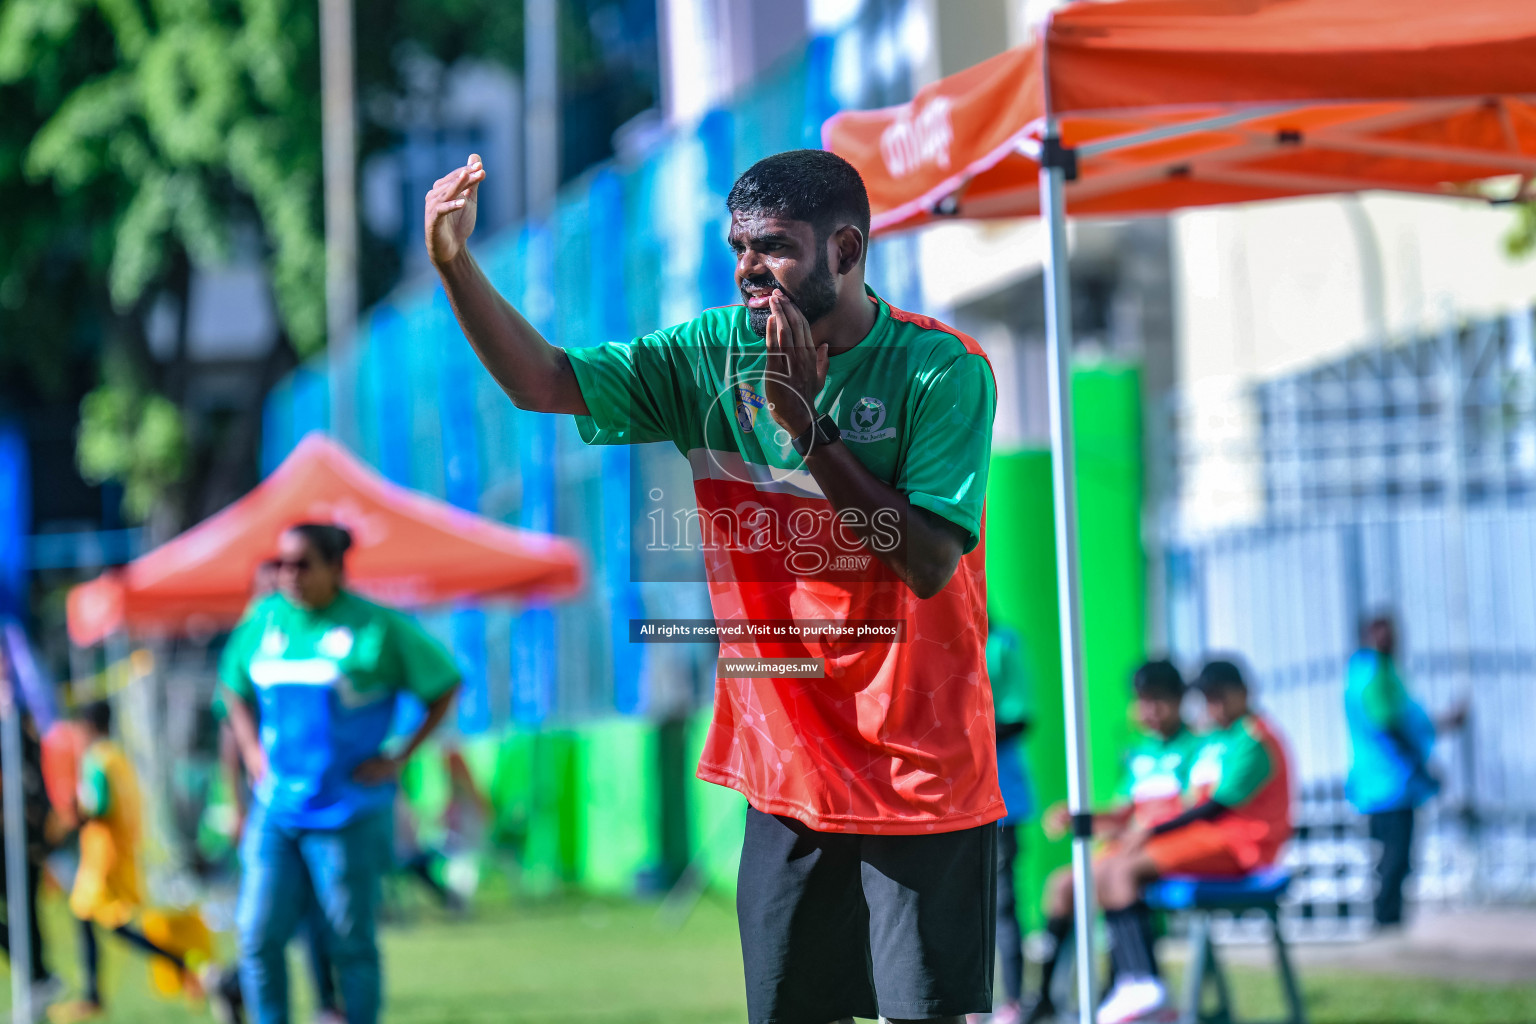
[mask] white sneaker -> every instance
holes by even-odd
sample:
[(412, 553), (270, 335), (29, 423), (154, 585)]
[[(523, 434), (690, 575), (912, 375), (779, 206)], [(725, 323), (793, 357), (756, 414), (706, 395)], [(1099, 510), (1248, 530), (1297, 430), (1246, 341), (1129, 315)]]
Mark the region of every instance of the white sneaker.
[(1127, 1018), (1128, 1004), (1135, 981), (1122, 977), (1115, 984), (1098, 1009), (1096, 1017), (1097, 1024), (1122, 1024)]
[(1170, 1003), (1165, 994), (1158, 1002), (1149, 1006), (1138, 1015), (1132, 1019), (1132, 1024), (1177, 1024), (1181, 1018), (1181, 1012)]
[(1176, 1017), (1176, 1012), (1169, 1005), (1166, 988), (1160, 980), (1153, 978), (1140, 978), (1118, 983), (1099, 1011), (1097, 1024), (1161, 1024)]

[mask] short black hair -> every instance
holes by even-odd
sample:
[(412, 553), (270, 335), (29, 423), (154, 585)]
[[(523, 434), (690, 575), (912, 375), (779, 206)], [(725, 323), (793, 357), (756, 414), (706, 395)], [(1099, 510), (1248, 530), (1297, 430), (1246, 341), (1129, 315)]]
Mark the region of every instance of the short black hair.
[(1217, 659), (1206, 663), (1194, 685), (1198, 690), (1207, 695), (1233, 690), (1248, 691), (1248, 686), (1238, 665), (1231, 660)]
[(303, 537), (313, 548), (322, 561), (331, 566), (339, 567), (343, 565), (346, 553), (351, 548), (353, 541), (350, 532), (344, 528), (334, 524), (306, 522), (289, 527), (288, 532), (296, 533)]
[(824, 150), (802, 149), (783, 152), (760, 160), (739, 177), (728, 194), (727, 207), (730, 212), (762, 212), (812, 224), (820, 240), (844, 224), (853, 224), (868, 238), (871, 218), (868, 194), (863, 179), (853, 165), (838, 155)]
[(1161, 659), (1146, 662), (1137, 669), (1133, 677), (1133, 689), (1136, 697), (1153, 700), (1182, 700), (1186, 690), (1186, 683), (1178, 669), (1171, 661)]
[(1378, 610), (1361, 616), (1359, 631), (1362, 638), (1368, 639), (1371, 633), (1378, 628), (1384, 627), (1396, 630), (1396, 617), (1388, 610)]
[(96, 700), (80, 706), (75, 712), (75, 717), (91, 726), (98, 734), (107, 735), (111, 734), (112, 718), (112, 711), (110, 703), (106, 700)]

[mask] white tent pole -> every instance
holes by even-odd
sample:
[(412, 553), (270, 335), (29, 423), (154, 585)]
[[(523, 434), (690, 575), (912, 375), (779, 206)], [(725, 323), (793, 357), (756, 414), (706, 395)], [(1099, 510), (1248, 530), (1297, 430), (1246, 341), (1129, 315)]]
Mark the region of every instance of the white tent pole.
[(1092, 935), (1094, 904), (1091, 871), (1090, 784), (1082, 668), (1081, 610), (1070, 384), (1073, 333), (1065, 199), (1066, 165), (1055, 118), (1049, 118), (1046, 127), (1039, 178), (1041, 211), (1047, 227), (1047, 255), (1043, 272), (1048, 365), (1048, 383), (1058, 601), (1067, 752), (1068, 804), (1073, 823), (1072, 859), (1079, 1017), (1082, 1024), (1094, 1024), (1096, 991)]
[(4, 814), (4, 851), (7, 879), (6, 891), (13, 1018), (18, 1021), (32, 1021), (31, 988), (32, 959), (36, 952), (30, 948), (25, 812), (24, 759), (22, 748), (22, 724), (14, 677), (0, 681), (0, 768), (3, 778)]

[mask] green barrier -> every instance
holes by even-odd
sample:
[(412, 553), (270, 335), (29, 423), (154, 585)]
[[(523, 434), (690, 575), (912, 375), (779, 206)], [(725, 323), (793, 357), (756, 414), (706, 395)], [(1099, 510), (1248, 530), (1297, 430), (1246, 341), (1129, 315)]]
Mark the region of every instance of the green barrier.
[(706, 709), (693, 717), (689, 724), (689, 756), (686, 763), (689, 776), (687, 803), (694, 861), (703, 874), (709, 887), (725, 894), (735, 894), (747, 805), (744, 797), (736, 791), (698, 779), (693, 774), (702, 751), (712, 715), (712, 709)]
[(1145, 556), (1142, 546), (1142, 458), (1140, 376), (1136, 367), (1115, 362), (1077, 370), (1073, 376), (1074, 427), (1076, 442), (1081, 575), (1083, 582), (1083, 627), (1085, 676), (1092, 705), (1089, 714), (1094, 801), (1103, 803), (1113, 797), (1131, 734), (1129, 710), (1131, 675), (1146, 656)]
[(578, 738), (574, 732), (562, 730), (536, 733), (530, 736), (528, 806), (526, 837), (522, 852), (523, 888), (533, 895), (548, 895), (577, 880), (580, 839)]
[(585, 726), (574, 734), (579, 773), (577, 810), (579, 835), (574, 881), (586, 891), (611, 895), (632, 895), (661, 869), (661, 783), (657, 728), (644, 720), (620, 719)]
[[(464, 742), (460, 749), (471, 775), (491, 804), (489, 839), (493, 846), (510, 854), (519, 867), (519, 886), (527, 896), (547, 896), (571, 885), (596, 894), (629, 895), (669, 883), (682, 864), (669, 872), (664, 839), (661, 729), (640, 719), (616, 719), (567, 729), (540, 732), (516, 730), (497, 737), (481, 736)], [(424, 841), (434, 842), (452, 791), (446, 761), (439, 745), (430, 743), (406, 766), (401, 787), (410, 801)]]
[(435, 823), (440, 821), (451, 797), (451, 786), (440, 746), (431, 742), (417, 752), (406, 765), (401, 774), (401, 788), (409, 803), (415, 820), (418, 824), (418, 835), (423, 842), (434, 841)]
[(483, 734), (460, 741), (459, 749), (473, 781), (481, 793), (489, 795), (493, 787), (499, 762), (502, 744), (499, 739), (488, 734)]
[[(1065, 745), (1056, 595), (1050, 457), (1048, 450), (995, 453), (989, 467), (986, 550), (989, 607), (1018, 633), (1031, 692), (1032, 726), (1024, 746), (1024, 758), (1037, 812), (1065, 795)], [(1039, 897), (1047, 874), (1061, 862), (1060, 850), (1047, 850), (1042, 829), (1036, 823), (1020, 826), (1021, 850), (1016, 881), (1021, 918), (1030, 926), (1040, 918)]]
[[(1073, 371), (1073, 395), (1087, 712), (1094, 800), (1107, 800), (1114, 792), (1128, 738), (1129, 678), (1145, 650), (1145, 569), (1141, 547), (1141, 453), (1139, 375), (1134, 366), (1104, 364)], [(1050, 451), (1046, 449), (994, 453), (989, 475), (987, 555), (989, 602), (1000, 618), (1018, 632), (1030, 681), (1034, 723), (1024, 749), (1037, 812), (1066, 798), (1065, 716), (1063, 707)], [(1019, 885), (1021, 913), (1032, 928), (1041, 922), (1040, 897), (1048, 874), (1071, 858), (1067, 842), (1048, 843), (1037, 823), (1023, 828)]]
[(534, 813), (534, 734), (526, 732), (513, 732), (498, 739), (495, 744), (491, 779), (486, 791), (491, 806), (490, 841), (496, 848), (509, 851), (520, 861), (527, 844), (530, 821)]

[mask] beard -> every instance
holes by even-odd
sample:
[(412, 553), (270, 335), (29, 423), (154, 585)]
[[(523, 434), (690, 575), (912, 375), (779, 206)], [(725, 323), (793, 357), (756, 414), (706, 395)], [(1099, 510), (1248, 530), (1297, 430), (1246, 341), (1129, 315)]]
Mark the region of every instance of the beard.
[[(799, 308), (812, 326), (834, 310), (837, 299), (836, 281), (830, 269), (824, 245), (815, 267), (795, 293), (791, 291), (769, 273), (742, 282), (760, 288), (776, 288)], [(769, 307), (749, 310), (749, 328), (760, 338), (765, 339), (771, 313)]]

